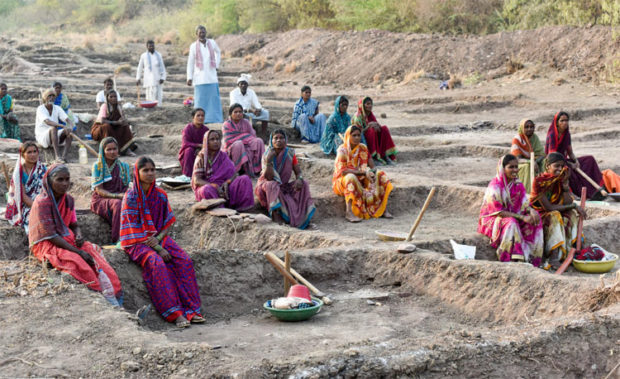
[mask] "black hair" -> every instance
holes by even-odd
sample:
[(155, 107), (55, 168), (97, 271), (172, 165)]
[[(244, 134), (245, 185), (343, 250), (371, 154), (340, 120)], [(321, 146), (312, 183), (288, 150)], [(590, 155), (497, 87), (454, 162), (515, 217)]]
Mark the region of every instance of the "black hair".
[(361, 134), (361, 129), (360, 127), (356, 125), (352, 125), (351, 128), (351, 132), (349, 133), (353, 133), (353, 131), (360, 131)]
[(508, 164), (510, 162), (514, 160), (519, 160), (514, 155), (510, 154), (507, 154), (503, 157), (502, 162), (502, 167), (506, 167)]
[(364, 104), (369, 101), (374, 104), (373, 100), (369, 97), (365, 97), (362, 104)]
[(151, 40), (147, 40), (146, 43), (147, 46), (152, 43), (154, 46), (154, 41), (150, 39)]
[(570, 119), (570, 117), (568, 113), (564, 111), (559, 111), (557, 115), (557, 119), (555, 120), (559, 121), (559, 120), (562, 116), (566, 116), (569, 121)]
[(7, 84), (4, 82), (0, 82), (0, 87), (3, 86), (7, 87), (8, 88)]
[[(24, 154), (29, 147), (34, 147), (36, 148), (38, 152), (40, 152), (38, 144), (35, 141), (31, 140), (26, 140), (21, 144), (20, 149), (22, 157), (23, 157)], [(0, 83), (0, 87), (2, 84), (3, 83)]]
[(277, 129), (272, 132), (272, 136), (276, 135), (277, 134), (283, 135), (286, 139), (286, 134), (284, 130), (280, 128), (278, 129)]
[(301, 91), (302, 93), (308, 90), (312, 91), (311, 90), (311, 87), (307, 85), (303, 85), (305, 86), (302, 86)]
[(343, 104), (341, 103), (346, 102), (348, 105), (349, 103), (348, 99), (344, 96), (342, 96), (341, 95), (340, 100), (338, 105)]
[(61, 82), (57, 81), (53, 83), (52, 88), (56, 88), (54, 87), (59, 86), (62, 88), (63, 86)]
[(556, 152), (551, 152), (553, 153), (548, 154), (546, 158), (545, 159), (545, 166), (561, 161), (566, 162), (564, 155), (560, 153)]
[(194, 117), (197, 113), (199, 111), (203, 111), (201, 112), (205, 113), (204, 109), (203, 109), (199, 107), (198, 108), (194, 108), (191, 112), (191, 116)]
[(108, 78), (104, 79), (103, 84), (104, 82), (104, 86), (107, 82), (112, 82), (110, 83), (114, 84), (114, 81), (112, 77), (106, 77)]
[(111, 89), (104, 92), (104, 97), (106, 100), (107, 103), (107, 99), (109, 95), (113, 93), (114, 94), (118, 97), (118, 96), (115, 90), (113, 89)]
[(234, 103), (229, 107), (229, 111), (228, 112), (230, 117), (232, 115), (233, 111), (237, 108), (241, 108), (242, 112), (243, 110), (243, 109), (242, 105), (238, 103)]
[(154, 162), (150, 157), (146, 156), (140, 156), (137, 161), (136, 164), (138, 171), (149, 163), (155, 167), (155, 163)]

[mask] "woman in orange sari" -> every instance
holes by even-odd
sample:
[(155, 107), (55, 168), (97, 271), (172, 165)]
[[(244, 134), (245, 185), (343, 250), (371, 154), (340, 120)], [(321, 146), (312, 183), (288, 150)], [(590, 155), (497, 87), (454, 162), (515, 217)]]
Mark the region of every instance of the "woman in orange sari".
[(343, 143), (338, 149), (332, 183), (334, 193), (345, 197), (346, 209), (346, 219), (351, 222), (358, 222), (364, 219), (377, 218), (382, 217), (393, 218), (386, 208), (388, 198), (393, 186), (383, 171), (377, 171), (367, 148), (361, 141), (361, 129), (356, 126), (350, 126), (345, 133)]

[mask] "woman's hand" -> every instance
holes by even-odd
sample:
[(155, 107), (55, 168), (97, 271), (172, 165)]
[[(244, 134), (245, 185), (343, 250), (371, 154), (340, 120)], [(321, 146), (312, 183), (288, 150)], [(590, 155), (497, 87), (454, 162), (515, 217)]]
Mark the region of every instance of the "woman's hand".
[(303, 187), (303, 179), (299, 178), (297, 178), (294, 183), (294, 187), (295, 191), (300, 191)]
[(274, 157), (275, 159), (276, 155), (275, 149), (270, 149), (269, 154), (268, 152), (267, 158), (266, 158), (269, 163)]
[(78, 230), (75, 234), (75, 242), (77, 246), (77, 247), (81, 247), (84, 243), (84, 239), (81, 233), (82, 232)]
[(536, 225), (540, 223), (540, 216), (537, 211), (532, 208), (530, 210), (530, 215), (533, 219), (534, 222), (530, 224), (535, 225)]
[(167, 263), (171, 261), (172, 259), (172, 257), (167, 250), (166, 251), (163, 247), (159, 247), (161, 248), (156, 249), (157, 253), (159, 254), (163, 261)]
[(376, 173), (372, 170), (367, 170), (366, 175), (366, 176), (371, 182), (375, 180), (376, 176)]
[(93, 258), (88, 253), (83, 250), (77, 250), (79, 251), (75, 253), (79, 255), (86, 263), (92, 267), (96, 266), (95, 265), (95, 262)]
[(144, 244), (151, 248), (155, 248), (155, 246), (159, 245), (159, 240), (153, 236), (149, 236), (144, 242)]
[(377, 133), (381, 131), (381, 127), (379, 123), (374, 121), (372, 122), (370, 122), (368, 126), (374, 129)]
[(579, 214), (585, 220), (587, 219), (587, 215), (585, 211), (581, 206), (577, 205), (575, 208), (575, 209)]

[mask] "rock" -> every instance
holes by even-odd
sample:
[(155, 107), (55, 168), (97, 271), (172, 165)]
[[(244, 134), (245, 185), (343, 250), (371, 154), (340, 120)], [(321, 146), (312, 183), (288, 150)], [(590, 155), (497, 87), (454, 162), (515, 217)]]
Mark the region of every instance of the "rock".
[(209, 210), (206, 212), (210, 215), (218, 217), (223, 217), (235, 215), (237, 214), (237, 211), (233, 209), (225, 208), (218, 208), (216, 209)]
[(220, 205), (225, 203), (225, 200), (221, 198), (217, 198), (219, 199), (204, 199), (197, 203), (192, 206), (192, 210), (209, 210), (214, 208)]
[(135, 355), (139, 355), (141, 352), (141, 348), (139, 347), (135, 347), (137, 348), (134, 348), (132, 352), (134, 356)]
[(254, 219), (255, 219), (256, 222), (262, 224), (270, 223), (272, 221), (271, 218), (265, 215), (261, 214), (257, 214)]
[(387, 117), (386, 113), (381, 113), (380, 116), (380, 118), (384, 118), (383, 119), (387, 118)]
[(121, 370), (125, 371), (129, 371), (133, 372), (137, 371), (141, 368), (140, 364), (134, 361), (126, 361), (121, 363)]
[(414, 252), (417, 248), (416, 245), (407, 243), (402, 243), (404, 244), (400, 244), (397, 248), (397, 252), (405, 254)]

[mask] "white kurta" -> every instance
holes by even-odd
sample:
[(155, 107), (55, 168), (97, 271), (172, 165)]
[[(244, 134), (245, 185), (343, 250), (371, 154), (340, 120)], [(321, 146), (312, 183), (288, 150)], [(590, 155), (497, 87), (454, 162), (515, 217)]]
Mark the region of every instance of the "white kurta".
[(161, 105), (163, 96), (163, 86), (160, 82), (160, 80), (166, 80), (166, 73), (164, 64), (160, 53), (156, 51), (152, 54), (147, 51), (141, 55), (137, 70), (136, 80), (140, 80), (143, 76), (143, 86), (146, 90), (146, 99), (150, 101), (158, 101), (158, 104)]
[(237, 88), (230, 92), (230, 105), (237, 103), (241, 105), (245, 111), (252, 109), (263, 109), (259, 101), (257, 96), (253, 90), (248, 88), (245, 95), (241, 95), (241, 89)]
[[(96, 96), (96, 102), (99, 103), (106, 103), (105, 94), (105, 90), (102, 90), (98, 92)], [(119, 102), (123, 101), (122, 100), (120, 93), (117, 91), (115, 91), (117, 95), (117, 101)]]
[[(35, 137), (38, 143), (44, 148), (50, 147), (51, 143), (49, 133), (49, 129), (57, 127), (48, 125), (43, 121), (48, 120), (57, 123), (60, 121), (67, 122), (68, 116), (60, 106), (54, 105), (53, 106), (51, 115), (45, 106), (46, 105), (40, 105), (37, 109), (35, 123)], [(58, 134), (62, 134), (62, 129), (58, 129)]]
[(218, 83), (217, 72), (217, 68), (219, 68), (221, 57), (221, 53), (219, 47), (213, 39), (208, 39), (212, 45), (214, 51), (216, 67), (214, 68), (210, 65), (211, 56), (205, 42), (205, 44), (199, 43), (203, 64), (203, 68), (201, 71), (196, 65), (196, 41), (190, 45), (187, 66), (187, 80), (192, 80), (192, 84), (195, 86), (203, 84)]

